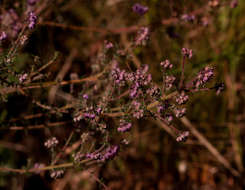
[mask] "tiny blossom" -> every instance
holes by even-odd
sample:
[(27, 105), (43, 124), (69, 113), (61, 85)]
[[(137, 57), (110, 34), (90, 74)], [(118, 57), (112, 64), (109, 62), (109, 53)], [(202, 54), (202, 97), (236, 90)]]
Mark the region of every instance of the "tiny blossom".
[(95, 118), (95, 114), (93, 113), (84, 113), (83, 117), (84, 115), (84, 118), (90, 119), (94, 119)]
[(96, 152), (86, 154), (85, 156), (87, 159), (91, 159), (101, 161), (105, 161), (111, 159), (113, 159), (115, 157), (119, 150), (119, 146), (118, 145), (114, 145), (109, 147), (104, 151), (102, 152), (98, 152), (94, 151)]
[(98, 115), (101, 114), (102, 110), (101, 106), (100, 108), (99, 106), (96, 110), (96, 112)]
[(141, 103), (138, 102), (134, 100), (132, 103), (132, 106), (134, 110), (133, 114), (133, 118), (134, 117), (138, 119), (142, 118), (144, 114), (144, 111), (141, 107)]
[(160, 65), (161, 65), (163, 69), (171, 69), (173, 67), (173, 63), (172, 65), (169, 60), (166, 60), (160, 63)]
[(83, 99), (88, 100), (88, 98), (89, 98), (87, 94), (84, 94), (83, 97)]
[(79, 162), (86, 156), (80, 152), (78, 152), (72, 155), (75, 162)]
[(99, 160), (101, 156), (101, 154), (99, 153), (89, 153), (84, 156), (88, 159), (90, 159)]
[(45, 167), (45, 164), (41, 163), (35, 163), (33, 169), (34, 169), (34, 173), (38, 174), (42, 171), (40, 169)]
[(185, 131), (179, 135), (176, 139), (177, 142), (181, 142), (186, 141), (189, 135), (189, 131)]
[[(130, 88), (130, 97), (133, 98), (138, 97), (139, 95), (139, 93), (142, 87), (149, 85), (152, 80), (151, 74), (147, 74), (149, 68), (147, 64), (139, 69), (132, 75), (130, 75), (133, 79), (133, 83)], [(127, 80), (129, 77), (129, 75), (127, 73)]]
[(129, 141), (127, 139), (123, 139), (121, 142), (122, 144), (127, 145), (129, 144)]
[(0, 34), (0, 41), (2, 41), (6, 39), (7, 37), (7, 35), (3, 30)]
[(60, 169), (61, 170), (56, 170), (51, 172), (50, 177), (56, 179), (62, 177), (64, 173), (64, 170)]
[(149, 39), (149, 28), (145, 27), (143, 27), (138, 31), (135, 41), (135, 45), (145, 45), (147, 40)]
[(37, 19), (37, 17), (34, 12), (30, 12), (29, 15), (28, 21), (29, 21), (28, 27), (29, 29), (33, 29), (35, 27)]
[(148, 7), (146, 6), (144, 6), (138, 3), (134, 4), (132, 8), (134, 12), (138, 13), (139, 15), (143, 15), (148, 11)]
[(184, 116), (186, 112), (186, 108), (181, 108), (183, 109), (176, 109), (175, 112), (175, 116), (178, 118), (180, 118)]
[(199, 72), (196, 78), (193, 82), (193, 84), (194, 84), (196, 88), (198, 88), (206, 83), (212, 78), (214, 74), (213, 69), (212, 67), (206, 66), (204, 69)]
[(187, 96), (183, 90), (180, 95), (176, 98), (176, 103), (178, 103), (180, 105), (186, 103), (188, 101), (189, 97), (188, 94)]
[(102, 161), (109, 160), (109, 159), (113, 159), (115, 157), (119, 150), (119, 146), (118, 145), (114, 145), (112, 146), (111, 146), (106, 149), (104, 154), (101, 158)]
[(44, 147), (45, 145), (48, 149), (51, 148), (55, 147), (58, 143), (58, 139), (57, 141), (56, 137), (53, 137), (49, 139), (44, 143)]
[(160, 89), (156, 86), (152, 86), (154, 87), (149, 87), (151, 88), (147, 89), (147, 94), (151, 96), (152, 97), (159, 97), (161, 92), (160, 93)]
[(195, 19), (195, 15), (193, 15), (183, 14), (181, 17), (181, 19), (187, 22), (193, 22)]
[(82, 114), (80, 112), (80, 114), (74, 117), (73, 120), (75, 122), (77, 122), (81, 120), (82, 118)]
[(120, 122), (120, 124), (118, 128), (116, 129), (120, 132), (125, 132), (131, 129), (132, 125), (131, 123), (127, 122), (126, 121), (121, 119)]
[(173, 76), (166, 76), (165, 83), (166, 90), (167, 90), (171, 89), (176, 78)]
[(166, 114), (165, 117), (164, 117), (168, 124), (170, 124), (172, 122), (173, 118), (174, 117), (170, 114)]
[(162, 106), (157, 106), (157, 112), (159, 113), (163, 113), (164, 109), (165, 108), (161, 105)]
[(115, 83), (116, 84), (120, 86), (124, 86), (125, 84), (126, 76), (126, 72), (125, 70), (121, 70), (117, 65), (116, 63), (113, 67), (112, 72), (111, 70), (111, 75)]
[(19, 80), (20, 83), (23, 83), (26, 79), (28, 75), (27, 74), (27, 73), (20, 75)]
[(112, 42), (105, 41), (105, 47), (107, 50), (113, 48), (114, 46)]
[(190, 49), (186, 48), (182, 48), (182, 52), (183, 56), (184, 56), (190, 59), (191, 57), (192, 59), (193, 51)]
[(20, 40), (20, 44), (23, 45), (24, 45), (27, 40), (28, 39), (26, 35), (22, 35), (24, 36), (21, 36)]

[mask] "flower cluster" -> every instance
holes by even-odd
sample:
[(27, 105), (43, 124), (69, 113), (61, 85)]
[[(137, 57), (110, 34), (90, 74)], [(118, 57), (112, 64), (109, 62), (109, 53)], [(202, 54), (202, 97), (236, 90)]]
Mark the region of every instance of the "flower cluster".
[(185, 21), (186, 22), (193, 22), (195, 19), (195, 15), (183, 14), (181, 17), (181, 19)]
[(147, 73), (149, 68), (148, 65), (145, 65), (145, 66), (139, 69), (134, 73), (132, 73), (128, 75), (128, 79), (131, 81), (133, 81), (133, 84), (131, 85), (130, 92), (130, 97), (133, 98), (138, 97), (140, 93), (140, 92), (145, 86), (149, 85), (152, 80), (151, 74), (149, 74)]
[(180, 105), (186, 103), (188, 101), (189, 97), (188, 94), (187, 96), (183, 90), (180, 95), (176, 98), (176, 103), (178, 103)]
[(125, 132), (130, 130), (132, 126), (132, 124), (128, 122), (123, 119), (121, 119), (120, 122), (120, 124), (118, 128), (116, 129), (120, 132)]
[(133, 111), (133, 117), (137, 118), (138, 119), (142, 118), (144, 115), (144, 111), (141, 105), (141, 103), (135, 100), (134, 100), (131, 105), (132, 105)]
[(190, 59), (190, 57), (191, 59), (193, 55), (193, 51), (190, 49), (186, 48), (182, 48), (182, 52), (183, 56), (184, 56)]
[(51, 172), (50, 177), (56, 179), (62, 177), (64, 173), (64, 170), (60, 169), (61, 170), (55, 170)]
[(114, 145), (112, 146), (111, 146), (107, 148), (102, 152), (98, 152), (94, 151), (96, 152), (86, 154), (85, 157), (88, 159), (96, 160), (101, 161), (105, 161), (111, 159), (113, 159), (115, 157), (119, 150), (119, 146), (118, 145)]
[(28, 75), (27, 73), (20, 75), (19, 78), (19, 82), (22, 83), (27, 79)]
[(53, 148), (56, 146), (57, 146), (58, 142), (59, 143), (57, 139), (55, 138), (57, 137), (53, 137), (49, 139), (44, 143), (44, 146), (48, 148), (48, 149)]
[(173, 84), (176, 79), (174, 76), (166, 76), (165, 81), (165, 86), (166, 90), (170, 90), (172, 88)]
[(182, 108), (180, 109), (176, 109), (175, 112), (175, 116), (178, 118), (180, 118), (184, 116), (186, 112), (186, 108)]
[(172, 69), (173, 65), (174, 64), (171, 64), (169, 60), (166, 60), (160, 63), (160, 65), (161, 65), (163, 69)]
[(204, 69), (199, 72), (197, 76), (193, 82), (193, 84), (196, 88), (200, 88), (201, 86), (205, 84), (214, 76), (214, 72), (213, 71), (214, 69), (212, 67), (206, 66)]
[(189, 135), (189, 131), (185, 131), (181, 133), (176, 139), (177, 142), (181, 142), (186, 141)]
[(5, 33), (3, 30), (0, 34), (0, 41), (2, 41), (6, 39), (7, 37), (6, 31)]
[(116, 85), (123, 86), (125, 85), (126, 77), (126, 72), (125, 70), (121, 70), (118, 66), (119, 65), (115, 64), (112, 69), (111, 74), (112, 77)]
[(28, 27), (29, 29), (33, 29), (35, 26), (36, 25), (37, 17), (34, 12), (30, 12), (29, 15), (28, 20), (29, 24), (28, 22)]
[(141, 45), (145, 45), (147, 40), (149, 39), (149, 28), (145, 27), (142, 27), (138, 32), (135, 40), (135, 44), (136, 46)]
[(74, 153), (72, 156), (74, 160), (74, 162), (78, 163), (79, 162), (86, 156), (80, 152), (76, 152), (78, 153)]

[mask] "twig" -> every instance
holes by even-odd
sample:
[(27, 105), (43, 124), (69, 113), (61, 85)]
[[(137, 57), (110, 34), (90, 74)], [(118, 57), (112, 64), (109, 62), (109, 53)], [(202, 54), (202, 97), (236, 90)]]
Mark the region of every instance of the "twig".
[(99, 28), (88, 26), (89, 27), (81, 26), (67, 25), (65, 24), (57, 23), (49, 21), (43, 21), (45, 22), (40, 22), (39, 25), (49, 26), (56, 27), (60, 27), (60, 28), (73, 30), (80, 31), (94, 32), (98, 32), (104, 34), (116, 34), (127, 33), (131, 33), (137, 31), (139, 28), (139, 26), (122, 27), (123, 28), (113, 29)]
[(24, 127), (25, 126), (14, 126), (3, 128), (0, 129), (2, 130), (23, 130), (38, 129), (42, 129), (48, 127), (53, 127), (61, 125), (65, 125), (69, 123), (70, 123), (72, 122), (67, 122), (68, 121), (64, 122), (56, 122), (44, 124), (36, 125), (32, 125)]
[(212, 153), (214, 157), (230, 171), (234, 176), (239, 177), (240, 175), (240, 174), (236, 169), (232, 168), (232, 167), (228, 160), (220, 154), (216, 148), (199, 132), (196, 128), (186, 117), (182, 117), (180, 120), (191, 132), (200, 142), (202, 144), (208, 149), (210, 153)]

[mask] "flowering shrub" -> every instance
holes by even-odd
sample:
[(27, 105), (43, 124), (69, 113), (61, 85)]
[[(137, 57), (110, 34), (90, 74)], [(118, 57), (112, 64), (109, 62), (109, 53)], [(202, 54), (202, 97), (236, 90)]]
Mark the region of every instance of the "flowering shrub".
[[(74, 6), (74, 15), (66, 15), (75, 18), (79, 14), (73, 4), (61, 1), (33, 0), (27, 0), (24, 4), (16, 1), (13, 7), (5, 6), (1, 15), (1, 22), (0, 41), (1, 45), (0, 74), (0, 90), (2, 105), (6, 106), (11, 104), (11, 98), (23, 104), (21, 113), (15, 117), (15, 111), (19, 112), (18, 108), (8, 108), (10, 113), (14, 113), (7, 118), (2, 111), (0, 118), (3, 130), (6, 130), (3, 136), (7, 136), (9, 130), (20, 130), (28, 134), (30, 129), (45, 129), (37, 139), (41, 145), (40, 149), (50, 155), (44, 160), (35, 160), (21, 169), (1, 168), (5, 171), (38, 174), (44, 171), (49, 171), (50, 177), (55, 179), (65, 176), (65, 170), (70, 167), (88, 170), (93, 167), (104, 165), (116, 158), (121, 157), (130, 145), (131, 140), (130, 134), (137, 129), (138, 123), (144, 121), (158, 122), (179, 143), (191, 142), (196, 138), (230, 171), (232, 175), (238, 176), (238, 172), (227, 161), (192, 125), (188, 123), (185, 115), (194, 112), (189, 106), (195, 98), (206, 93), (220, 95), (225, 86), (223, 82), (218, 82), (218, 76), (215, 64), (206, 60), (199, 64), (196, 60), (201, 52), (193, 43), (182, 43), (175, 49), (175, 53), (171, 54), (169, 47), (163, 47), (172, 45), (176, 47), (175, 40), (179, 43), (185, 39), (185, 31), (192, 27), (196, 30), (204, 30), (211, 24), (214, 18), (210, 12), (227, 6), (226, 2), (214, 0), (204, 3), (196, 3), (209, 12), (196, 10), (185, 12), (181, 5), (171, 5), (171, 18), (155, 22), (146, 22), (145, 20), (157, 17), (151, 7), (138, 3), (134, 4), (127, 2), (130, 7), (126, 9), (132, 14), (128, 17), (140, 19), (136, 26), (118, 29), (105, 29), (97, 27), (84, 27), (64, 25), (65, 12)], [(54, 49), (49, 43), (49, 35), (56, 30), (49, 33), (40, 27), (56, 27), (78, 31), (85, 31), (96, 35), (82, 37), (74, 31), (74, 38), (64, 32), (63, 36), (58, 35), (51, 39), (58, 44)], [(165, 42), (169, 42), (158, 48), (156, 33), (159, 22), (164, 26), (170, 22), (169, 26), (166, 26)], [(230, 1), (228, 7), (234, 8), (238, 6), (238, 1)], [(91, 3), (92, 13), (99, 14), (98, 8)], [(181, 128), (180, 122), (189, 126), (188, 130)], [(45, 20), (52, 18), (52, 14), (56, 15), (53, 23)], [(144, 59), (144, 54), (157, 54), (148, 58)], [(114, 6), (112, 1), (107, 1), (107, 6)], [(42, 37), (39, 42), (39, 35), (45, 35), (45, 43)], [(151, 48), (156, 49), (161, 53), (151, 52)], [(193, 32), (186, 37), (188, 39), (192, 35), (198, 35)], [(35, 46), (44, 52), (38, 53)], [(85, 16), (84, 21), (89, 22), (89, 18)], [(120, 35), (121, 39), (113, 36), (114, 34)], [(179, 34), (182, 26), (184, 34)], [(51, 127), (61, 127), (53, 131)], [(97, 6), (106, 6), (97, 2)], [(133, 23), (129, 18), (126, 23)], [(54, 6), (61, 7), (59, 11)], [(68, 50), (70, 54), (65, 59)], [(67, 130), (62, 125), (69, 126)], [(163, 54), (161, 49), (167, 50)], [(104, 18), (102, 13), (100, 20)], [(84, 55), (88, 55), (87, 61)], [(61, 53), (55, 51), (60, 49)], [(189, 4), (185, 6), (193, 7)], [(93, 43), (90, 48), (89, 43)]]

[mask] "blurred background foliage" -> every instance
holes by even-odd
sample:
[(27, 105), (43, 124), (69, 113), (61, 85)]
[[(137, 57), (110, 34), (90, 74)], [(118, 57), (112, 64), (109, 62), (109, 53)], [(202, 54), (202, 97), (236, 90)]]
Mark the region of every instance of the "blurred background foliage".
[[(58, 52), (58, 57), (54, 64), (45, 70), (45, 79), (52, 81), (56, 80), (57, 75), (72, 51), (76, 50), (77, 54), (63, 80), (69, 80), (70, 73), (77, 73), (80, 78), (90, 75), (103, 46), (105, 39), (122, 48), (127, 47), (134, 38), (136, 32), (122, 29), (138, 26), (149, 26), (151, 33), (149, 43), (145, 46), (135, 49), (133, 60), (142, 64), (148, 64), (154, 81), (161, 85), (160, 62), (168, 58), (177, 70), (173, 71), (180, 74), (181, 54), (181, 47), (193, 48), (194, 56), (186, 65), (186, 80), (191, 79), (202, 68), (206, 65), (211, 65), (215, 67), (215, 81), (225, 83), (225, 91), (218, 96), (213, 92), (202, 92), (198, 95), (194, 95), (188, 103), (187, 117), (192, 123), (240, 173), (242, 177), (244, 172), (245, 133), (244, 92), (245, 68), (244, 64), (245, 54), (245, 2), (241, 0), (236, 8), (230, 8), (230, 1), (219, 1), (218, 6), (211, 6), (208, 1), (200, 1), (148, 0), (142, 1), (120, 0), (57, 0), (51, 2), (39, 17), (39, 23), (28, 39), (25, 47), (17, 54), (15, 62), (16, 70), (20, 72), (28, 71), (46, 63)], [(130, 143), (126, 149), (121, 150), (119, 156), (100, 167), (93, 168), (93, 172), (99, 179), (91, 177), (85, 169), (68, 169), (62, 179), (51, 180), (46, 173), (34, 175), (25, 175), (10, 173), (0, 173), (0, 189), (103, 189), (98, 179), (111, 189), (161, 189), (165, 190), (178, 189), (244, 189), (243, 177), (239, 178), (235, 177), (220, 164), (214, 156), (193, 136), (185, 143), (180, 144), (152, 120), (134, 121), (134, 127), (128, 135)], [(0, 143), (0, 165), (12, 168), (20, 168), (32, 163), (48, 163), (49, 156), (43, 145), (47, 135), (54, 134), (64, 143), (68, 133), (73, 125), (58, 126), (47, 129), (33, 130), (10, 131), (5, 128), (17, 125), (23, 126), (44, 124), (54, 121), (71, 121), (72, 116), (68, 114), (61, 116), (50, 114), (45, 110), (32, 104), (31, 100), (19, 94), (15, 93), (8, 96), (8, 102), (0, 103), (1, 138)], [(34, 98), (38, 98), (40, 102), (48, 100), (48, 89), (37, 89), (29, 92)], [(20, 15), (24, 9), (22, 2), (4, 0), (2, 10), (13, 6)], [(137, 2), (149, 7), (149, 11), (142, 17), (132, 11), (132, 5)], [(37, 113), (41, 113), (45, 115), (37, 119), (21, 120), (14, 119)], [(181, 19), (182, 14), (195, 14), (194, 22), (186, 22)], [(51, 104), (58, 107), (63, 103), (57, 99)], [(186, 130), (182, 122), (178, 121), (176, 125), (181, 129)], [(78, 92), (84, 88), (82, 84), (75, 86)], [(61, 87), (65, 92), (69, 92), (69, 87)]]

